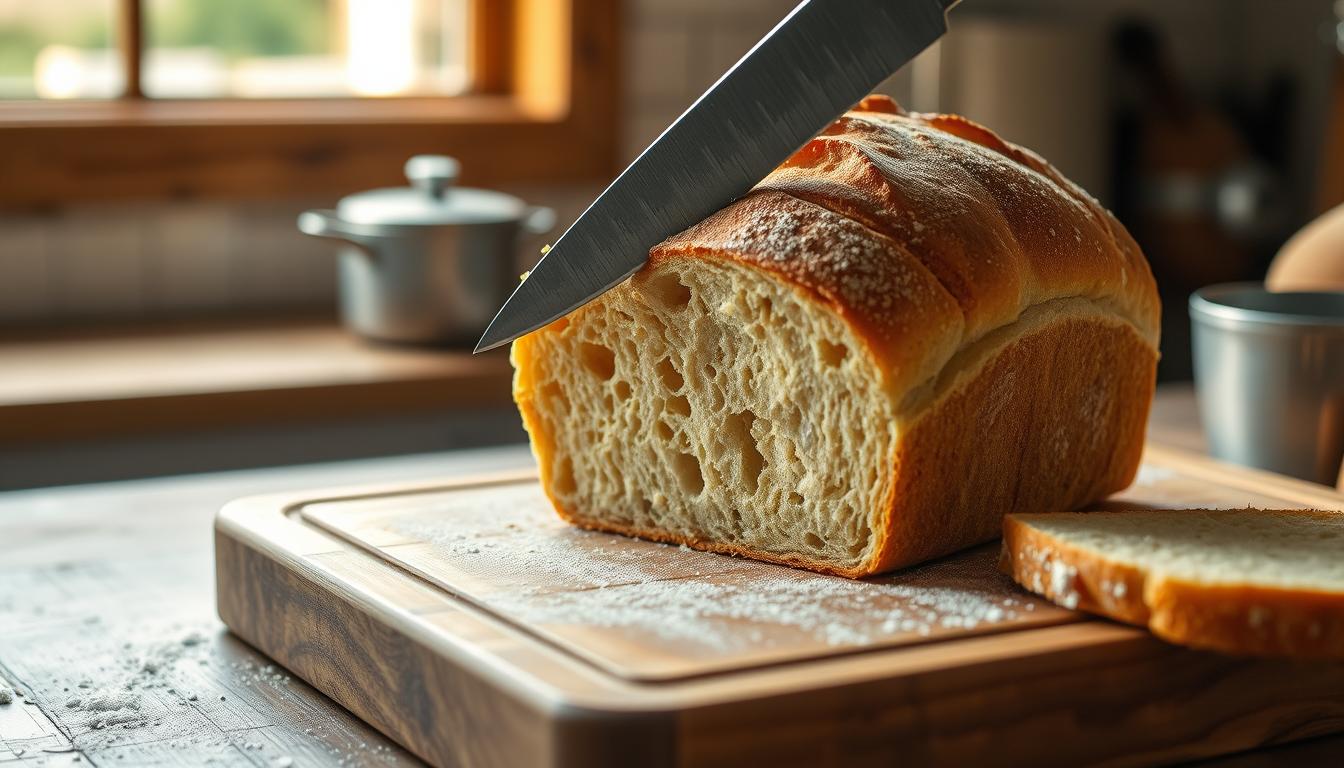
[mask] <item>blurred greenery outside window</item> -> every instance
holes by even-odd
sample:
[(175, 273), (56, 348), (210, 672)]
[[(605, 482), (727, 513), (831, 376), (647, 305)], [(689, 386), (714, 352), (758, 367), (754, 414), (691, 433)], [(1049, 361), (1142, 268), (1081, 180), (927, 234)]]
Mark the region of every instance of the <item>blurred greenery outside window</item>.
[(119, 2), (140, 2), (143, 34), (142, 87), (147, 98), (285, 98), (462, 94), (468, 87), (467, 0), (0, 0), (0, 99), (96, 99), (117, 97), (124, 89), (123, 61), (115, 31)]

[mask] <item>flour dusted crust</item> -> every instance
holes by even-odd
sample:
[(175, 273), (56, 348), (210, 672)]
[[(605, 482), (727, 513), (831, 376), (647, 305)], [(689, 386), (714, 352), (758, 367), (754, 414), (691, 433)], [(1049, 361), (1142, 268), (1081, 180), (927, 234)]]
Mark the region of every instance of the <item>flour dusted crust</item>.
[[(561, 514), (575, 524), (856, 577), (901, 567), (994, 538), (1008, 511), (1074, 508), (1127, 486), (1137, 469), (1157, 361), (1159, 305), (1150, 270), (1131, 238), (1108, 212), (1037, 156), (960, 117), (904, 114), (888, 99), (873, 97), (835, 122), (740, 200), (652, 249), (649, 265), (624, 286), (514, 345), (515, 393), (548, 493)], [(796, 365), (773, 365), (762, 378), (724, 376), (734, 359), (718, 360), (704, 343), (677, 335), (721, 320), (724, 311), (755, 333), (757, 347), (725, 346), (758, 357), (787, 342)], [(666, 449), (646, 434), (666, 425), (640, 404), (688, 402)], [(661, 393), (654, 364), (642, 359), (668, 327), (675, 385)], [(702, 277), (715, 306), (692, 299), (689, 315), (664, 312), (666, 284), (694, 294)], [(585, 379), (570, 362), (595, 346), (602, 348), (598, 381)], [(842, 438), (805, 453), (809, 420)], [(680, 486), (662, 477), (697, 473), (677, 466), (688, 457), (699, 463), (698, 475)], [(733, 417), (746, 417), (748, 456), (737, 470), (742, 428)], [(719, 387), (694, 395), (700, 367)], [(723, 434), (740, 433), (726, 450)], [(633, 416), (606, 417), (628, 407)]]
[[(1344, 592), (1327, 588), (1285, 587), (1252, 583), (1223, 583), (1159, 574), (1124, 558), (1054, 536), (1033, 526), (1038, 515), (1011, 515), (1004, 520), (1000, 568), (1019, 584), (1068, 608), (1082, 610), (1146, 628), (1170, 643), (1240, 655), (1344, 659)], [(1338, 518), (1339, 513), (1308, 510), (1256, 510), (1258, 515), (1318, 515)], [(1088, 515), (1124, 514), (1109, 512), (1093, 512)]]

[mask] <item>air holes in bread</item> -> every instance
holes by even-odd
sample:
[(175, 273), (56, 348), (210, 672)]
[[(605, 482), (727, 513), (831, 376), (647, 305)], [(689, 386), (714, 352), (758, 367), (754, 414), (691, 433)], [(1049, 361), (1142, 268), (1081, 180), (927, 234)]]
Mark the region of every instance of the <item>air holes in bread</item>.
[(656, 369), (665, 387), (672, 392), (679, 392), (684, 384), (684, 380), (669, 358), (664, 358), (656, 364)]
[(572, 493), (576, 490), (576, 485), (572, 462), (570, 458), (566, 456), (561, 458), (555, 465), (555, 476), (554, 481), (556, 489), (562, 493)]
[(664, 307), (670, 309), (679, 309), (685, 307), (691, 299), (691, 292), (689, 288), (680, 282), (676, 275), (664, 273), (649, 280), (647, 286), (647, 291), (653, 300)]
[(546, 402), (548, 407), (567, 412), (570, 406), (568, 398), (557, 383), (551, 382), (544, 385), (541, 389), (542, 400)]
[(730, 509), (730, 521), (733, 531), (734, 538), (738, 538), (743, 527), (743, 521), (741, 512), (736, 509)]
[(599, 345), (585, 342), (580, 344), (580, 356), (584, 366), (594, 375), (603, 380), (610, 379), (615, 373), (615, 356), (612, 349)]
[(725, 422), (723, 436), (728, 449), (740, 455), (741, 482), (748, 493), (754, 494), (759, 486), (759, 479), (766, 462), (757, 446), (752, 432), (752, 428), (757, 418), (753, 412), (745, 411), (729, 416)]
[(665, 441), (670, 441), (674, 435), (672, 428), (664, 421), (660, 420), (656, 423), (655, 430), (660, 438)]
[(614, 388), (617, 396), (620, 400), (625, 401), (631, 397), (632, 393), (631, 386), (627, 381), (621, 380), (617, 380), (614, 385)]
[(832, 343), (826, 340), (819, 340), (819, 347), (821, 355), (824, 362), (832, 367), (837, 367), (843, 362), (847, 355), (849, 350), (844, 344), (838, 344)]
[(704, 480), (699, 462), (694, 456), (684, 453), (676, 453), (673, 458), (672, 467), (682, 491), (690, 495), (698, 495), (704, 489)]
[(689, 417), (691, 413), (691, 409), (690, 404), (687, 398), (683, 396), (675, 396), (667, 399), (667, 410), (684, 417)]
[(825, 543), (816, 533), (808, 532), (804, 538), (806, 545), (814, 549), (819, 550), (825, 549)]
[(805, 500), (803, 496), (796, 492), (790, 492), (788, 495), (788, 502), (797, 506), (801, 506)]

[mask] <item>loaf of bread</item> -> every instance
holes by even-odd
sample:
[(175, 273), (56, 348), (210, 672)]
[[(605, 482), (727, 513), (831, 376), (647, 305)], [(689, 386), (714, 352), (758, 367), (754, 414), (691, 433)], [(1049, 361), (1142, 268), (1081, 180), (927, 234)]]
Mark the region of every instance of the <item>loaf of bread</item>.
[(1282, 655), (1344, 659), (1344, 512), (1241, 509), (1237, 510), (1172, 510), (1010, 515), (1005, 521), (1001, 565), (1019, 584), (1069, 608), (1084, 610), (1150, 628), (1157, 635), (1173, 643), (1243, 655)]
[(907, 114), (886, 98), (873, 97), (837, 120), (743, 198), (652, 249), (647, 267), (598, 300), (513, 344), (514, 393), (538, 461), (543, 486), (561, 516), (577, 525), (856, 577), (901, 567), (995, 538), (1009, 511), (1071, 509), (1127, 486), (1137, 469), (1155, 377), (1160, 307), (1151, 272), (1133, 240), (1108, 212), (1039, 157), (958, 116)]

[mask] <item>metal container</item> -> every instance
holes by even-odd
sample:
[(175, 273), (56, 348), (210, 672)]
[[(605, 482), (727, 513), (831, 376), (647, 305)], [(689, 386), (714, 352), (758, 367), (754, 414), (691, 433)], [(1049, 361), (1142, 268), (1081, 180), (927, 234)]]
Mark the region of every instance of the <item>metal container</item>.
[(530, 206), (513, 196), (497, 192), (453, 186), (459, 172), (459, 162), (446, 156), (423, 155), (410, 158), (404, 169), (412, 187), (376, 189), (341, 198), (335, 210), (309, 210), (298, 216), (298, 228), (308, 235), (336, 239), (346, 244), (338, 253), (341, 312), (346, 325), (365, 337), (384, 341), (435, 344), (467, 344), (475, 341), (517, 284), (519, 276), (517, 253), (520, 233), (542, 234), (553, 228), (555, 216), (550, 209)]
[(1271, 293), (1258, 283), (1234, 283), (1207, 287), (1191, 295), (1194, 367), (1200, 414), (1213, 456), (1226, 461), (1266, 469), (1333, 486), (1344, 457), (1344, 293)]

